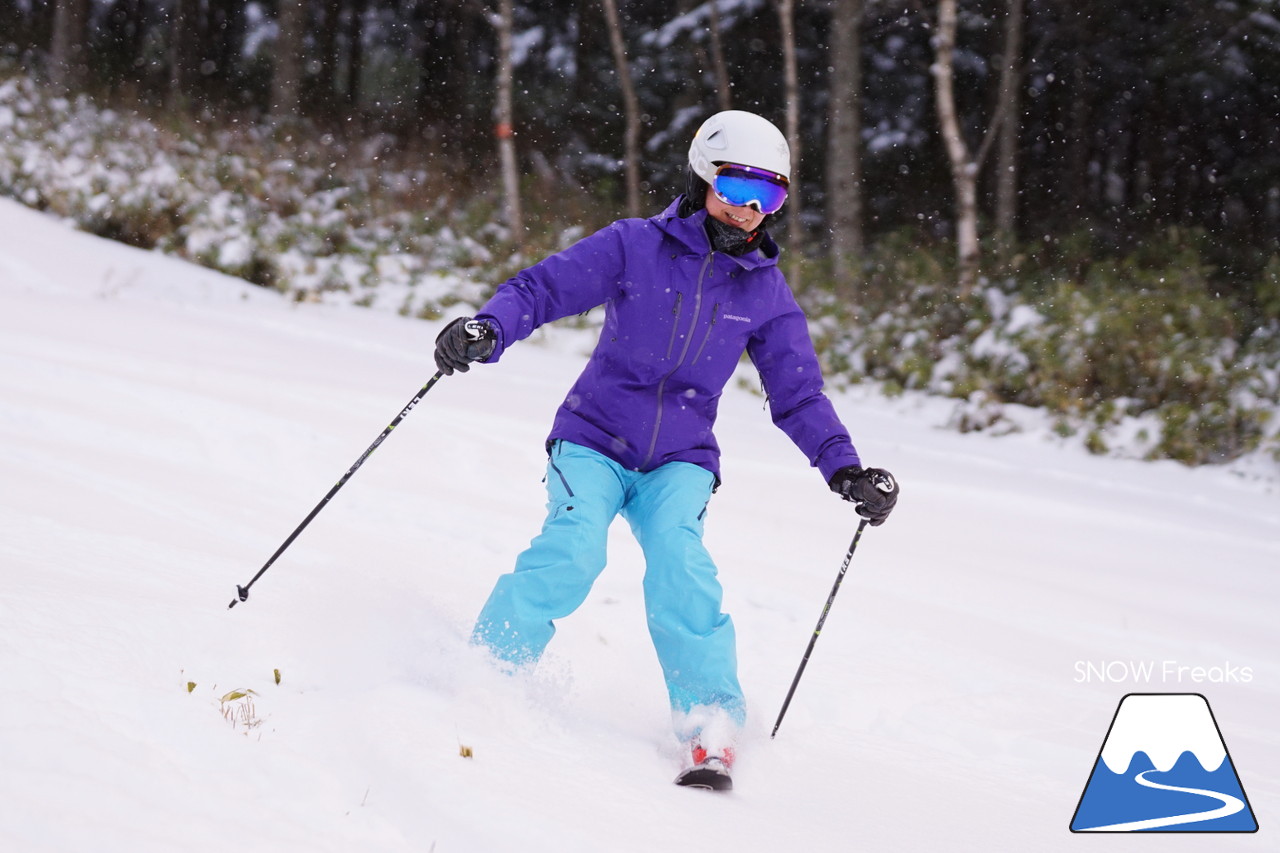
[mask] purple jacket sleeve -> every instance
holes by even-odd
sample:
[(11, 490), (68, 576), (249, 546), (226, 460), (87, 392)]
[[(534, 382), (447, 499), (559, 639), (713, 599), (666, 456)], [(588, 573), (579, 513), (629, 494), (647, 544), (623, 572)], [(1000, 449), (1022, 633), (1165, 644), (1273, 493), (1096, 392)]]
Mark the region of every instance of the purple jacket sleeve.
[(784, 431), (828, 481), (835, 472), (844, 466), (862, 464), (848, 433), (823, 390), (824, 383), (805, 317), (788, 292), (789, 308), (762, 326), (748, 344), (748, 353), (761, 376), (768, 399), (773, 422)]
[(616, 222), (517, 274), (501, 285), (476, 316), (494, 326), (498, 337), (495, 349), (488, 362), (496, 362), (511, 344), (524, 339), (543, 324), (591, 309), (618, 295), (624, 263), (624, 221)]

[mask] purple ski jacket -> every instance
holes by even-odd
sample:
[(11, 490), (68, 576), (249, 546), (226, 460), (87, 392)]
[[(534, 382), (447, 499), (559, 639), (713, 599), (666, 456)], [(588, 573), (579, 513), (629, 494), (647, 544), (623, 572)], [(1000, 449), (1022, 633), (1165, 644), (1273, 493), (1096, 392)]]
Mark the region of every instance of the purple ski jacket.
[(704, 228), (705, 209), (681, 219), (678, 199), (662, 213), (649, 219), (622, 219), (505, 281), (476, 316), (494, 326), (498, 341), (489, 362), (497, 361), (510, 345), (529, 336), (540, 325), (605, 304), (606, 312), (599, 342), (585, 368), (558, 411), (548, 440), (562, 439), (594, 449), (631, 470), (647, 472), (674, 460), (704, 466), (719, 479), (719, 449), (712, 430), (722, 392), (745, 350), (761, 375), (774, 423), (785, 432), (827, 479), (842, 466), (861, 463), (848, 433), (822, 389), (824, 385), (806, 320), (777, 265), (778, 247), (766, 237), (764, 246), (739, 257), (714, 252)]

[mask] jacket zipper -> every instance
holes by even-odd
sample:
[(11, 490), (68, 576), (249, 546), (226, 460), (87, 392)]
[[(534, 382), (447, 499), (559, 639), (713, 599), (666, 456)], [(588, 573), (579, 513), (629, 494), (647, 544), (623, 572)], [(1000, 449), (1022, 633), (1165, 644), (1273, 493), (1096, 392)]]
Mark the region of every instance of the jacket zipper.
[(682, 365), (688, 352), (699, 317), (704, 281), (714, 259), (714, 250), (709, 253), (700, 270), (694, 296), (693, 317), (689, 331), (678, 359), (673, 368), (658, 382), (655, 421), (647, 454), (639, 467), (642, 471), (648, 468), (656, 450), (663, 412), (663, 395), (666, 383)]

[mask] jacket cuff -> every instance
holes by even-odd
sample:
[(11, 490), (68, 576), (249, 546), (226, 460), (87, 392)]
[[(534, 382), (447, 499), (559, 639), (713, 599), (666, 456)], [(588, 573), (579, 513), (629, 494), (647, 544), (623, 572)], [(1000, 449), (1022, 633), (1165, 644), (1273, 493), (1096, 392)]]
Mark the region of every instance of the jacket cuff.
[(814, 463), (821, 473), (825, 482), (829, 483), (833, 475), (839, 470), (850, 465), (862, 466), (862, 463), (855, 449), (850, 445), (841, 452), (821, 458)]
[(506, 337), (501, 324), (496, 317), (490, 314), (478, 314), (475, 319), (482, 321), (494, 332), (495, 338), (495, 345), (491, 354), (483, 360), (483, 363), (494, 363), (498, 361), (506, 347)]

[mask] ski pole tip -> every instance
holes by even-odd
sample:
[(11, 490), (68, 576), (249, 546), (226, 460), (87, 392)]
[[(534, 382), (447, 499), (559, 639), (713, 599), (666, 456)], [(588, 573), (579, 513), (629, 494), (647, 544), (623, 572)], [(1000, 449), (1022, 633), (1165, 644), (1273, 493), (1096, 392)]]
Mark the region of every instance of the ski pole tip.
[(243, 586), (237, 585), (237, 597), (230, 602), (227, 609), (231, 609), (235, 607), (237, 603), (246, 601), (248, 597), (248, 589)]

